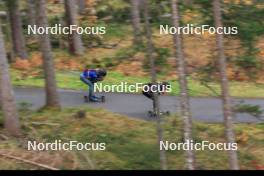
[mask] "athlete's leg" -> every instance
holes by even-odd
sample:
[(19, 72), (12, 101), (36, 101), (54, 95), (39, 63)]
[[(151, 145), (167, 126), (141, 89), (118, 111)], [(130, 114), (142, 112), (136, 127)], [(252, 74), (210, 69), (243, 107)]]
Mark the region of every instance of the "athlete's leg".
[(153, 93), (149, 92), (146, 92), (142, 91), (142, 94), (148, 98), (153, 100)]
[(88, 79), (82, 77), (80, 78), (82, 82), (84, 82), (87, 86), (88, 84), (88, 94), (89, 98), (93, 98), (94, 96), (94, 84)]

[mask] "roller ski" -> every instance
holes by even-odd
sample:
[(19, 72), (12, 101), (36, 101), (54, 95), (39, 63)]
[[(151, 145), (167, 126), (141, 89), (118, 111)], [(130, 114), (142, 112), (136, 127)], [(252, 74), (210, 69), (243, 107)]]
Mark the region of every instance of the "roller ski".
[(105, 96), (102, 96), (98, 97), (94, 96), (88, 97), (90, 96), (84, 96), (84, 101), (85, 103), (92, 102), (97, 102), (104, 103), (105, 101)]
[[(148, 111), (148, 117), (152, 118), (153, 117), (157, 117), (157, 114), (152, 111)], [(168, 111), (162, 112), (164, 111), (160, 112), (160, 116), (170, 116), (170, 111)]]

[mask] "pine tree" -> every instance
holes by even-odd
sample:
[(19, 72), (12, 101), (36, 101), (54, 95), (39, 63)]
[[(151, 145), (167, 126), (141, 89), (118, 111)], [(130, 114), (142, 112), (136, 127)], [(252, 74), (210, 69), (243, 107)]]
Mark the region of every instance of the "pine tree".
[(35, 14), (36, 16), (35, 7), (35, 1), (33, 0), (27, 0), (27, 13), (28, 25), (32, 25), (30, 26), (36, 25), (36, 18)]
[[(21, 135), (21, 133), (19, 119), (18, 113), (16, 107), (13, 89), (10, 78), (9, 71), (9, 66), (7, 60), (4, 42), (2, 31), (2, 29), (0, 26), (0, 98), (1, 104), (0, 102), (3, 111), (5, 120), (4, 125), (7, 131), (12, 135), (17, 137)], [(1, 27), (3, 25), (1, 24), (0, 24)]]
[(19, 9), (19, 4), (18, 0), (10, 0), (6, 1), (8, 9), (10, 24), (11, 25), (12, 37), (13, 48), (16, 55), (22, 59), (27, 59), (28, 56), (26, 51), (25, 40), (23, 33), (22, 23), (21, 19), (21, 15)]
[(130, 0), (131, 8), (131, 20), (133, 29), (134, 37), (134, 45), (142, 44), (141, 30), (140, 21), (140, 15), (139, 4), (139, 0)]
[[(43, 58), (43, 66), (45, 78), (45, 82), (46, 100), (46, 106), (49, 107), (59, 108), (60, 107), (59, 98), (59, 94), (58, 96), (56, 81), (54, 64), (53, 59), (52, 52), (49, 35), (47, 34), (42, 34), (44, 35), (39, 35), (39, 41)], [(36, 2), (37, 18), (37, 22), (39, 27), (44, 27), (45, 29), (48, 25), (48, 21), (47, 19), (45, 6), (46, 0), (39, 0)]]
[[(193, 140), (192, 137), (192, 120), (190, 110), (190, 104), (188, 90), (188, 85), (186, 77), (186, 65), (184, 55), (183, 46), (182, 35), (180, 34), (174, 34), (173, 37), (174, 40), (175, 56), (177, 60), (178, 74), (179, 76), (180, 94), (181, 115), (183, 119), (184, 124), (183, 128), (183, 132), (184, 140), (185, 142)], [(180, 17), (179, 13), (178, 0), (171, 0), (172, 8), (172, 22), (173, 26), (177, 28), (180, 27)], [(186, 161), (187, 167), (190, 171), (191, 170), (195, 169), (195, 162), (194, 151), (190, 150), (186, 150)]]
[[(153, 85), (157, 84), (155, 60), (153, 53), (154, 53), (154, 48), (152, 38), (152, 33), (151, 26), (149, 21), (149, 17), (148, 0), (144, 0), (144, 16), (146, 33), (147, 41), (147, 56), (150, 62), (151, 70), (151, 81)], [(158, 141), (158, 145), (162, 140), (163, 142), (163, 131), (161, 121), (160, 113), (160, 109), (159, 98), (157, 92), (153, 92), (154, 96), (153, 105), (153, 111), (157, 120), (157, 127)], [(166, 170), (167, 168), (167, 161), (166, 154), (164, 150), (160, 150), (160, 148), (159, 147), (160, 159), (161, 169)]]
[[(224, 47), (224, 38), (223, 34), (216, 34), (216, 42), (218, 53), (219, 68), (220, 72), (221, 86), (221, 90), (223, 106), (224, 121), (225, 125), (226, 141), (229, 143), (235, 143), (235, 135), (233, 129), (233, 116), (231, 98), (229, 92), (229, 83), (226, 71), (227, 66), (226, 61), (226, 59)], [(223, 26), (222, 22), (221, 5), (220, 0), (213, 0), (213, 7), (215, 26), (216, 28), (221, 27)], [(237, 152), (233, 150), (229, 150), (228, 152), (230, 169), (237, 170), (239, 169), (239, 166), (237, 156)]]
[[(68, 26), (73, 25), (74, 25), (78, 26), (78, 22), (77, 15), (78, 15), (77, 10), (77, 6), (75, 0), (65, 0), (64, 2), (65, 6), (65, 10), (66, 14), (67, 24)], [(82, 42), (81, 35), (79, 34), (75, 31), (74, 30), (72, 34), (69, 34), (69, 49), (72, 54), (81, 55), (83, 54), (84, 50), (83, 44)]]

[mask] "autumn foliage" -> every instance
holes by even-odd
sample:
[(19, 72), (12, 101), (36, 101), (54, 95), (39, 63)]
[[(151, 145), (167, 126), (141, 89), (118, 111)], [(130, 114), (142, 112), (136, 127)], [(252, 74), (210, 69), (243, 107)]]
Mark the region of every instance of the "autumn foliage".
[[(16, 60), (12, 65), (11, 63), (11, 67), (21, 72), (21, 79), (28, 77), (33, 77), (40, 76), (42, 72), (42, 68), (43, 64), (42, 55), (39, 53), (33, 53), (30, 59), (27, 60), (17, 59)], [(58, 57), (60, 58), (55, 58), (55, 67), (59, 70), (79, 70), (81, 69), (81, 65), (78, 61), (78, 59), (65, 57)]]

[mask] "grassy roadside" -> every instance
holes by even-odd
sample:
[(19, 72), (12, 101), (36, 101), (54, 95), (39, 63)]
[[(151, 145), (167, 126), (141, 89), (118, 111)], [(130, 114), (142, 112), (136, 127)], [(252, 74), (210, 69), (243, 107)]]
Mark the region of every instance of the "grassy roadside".
[[(92, 109), (85, 107), (79, 108), (65, 109), (61, 111), (49, 110), (34, 112), (24, 110), (20, 112), (21, 120), (25, 139), (18, 141), (9, 136), (7, 140), (1, 140), (0, 149), (10, 151), (13, 155), (29, 159), (35, 159), (35, 161), (61, 169), (140, 169), (159, 169), (159, 161), (156, 138), (156, 123), (132, 119), (105, 111), (101, 109)], [(264, 139), (262, 133), (264, 128), (263, 124), (236, 124), (235, 128), (237, 136), (239, 158), (241, 169), (258, 169), (264, 165), (263, 151)], [(82, 143), (89, 142), (105, 142), (107, 147), (107, 151), (43, 151), (35, 152), (26, 150), (21, 143), (25, 144), (28, 139), (44, 142), (53, 142), (57, 139), (64, 141), (75, 140)], [(214, 151), (205, 150), (203, 151), (196, 151), (198, 169), (228, 169), (228, 164), (226, 152), (214, 150)], [(220, 124), (209, 124), (194, 122), (194, 137), (195, 141), (200, 142), (206, 140), (215, 143), (220, 142), (224, 142), (224, 127)], [(171, 116), (165, 119), (163, 123), (165, 139), (172, 142), (181, 142), (180, 127), (182, 122), (179, 118)], [(184, 151), (167, 151), (169, 169), (184, 169)], [(40, 169), (34, 166), (0, 157), (0, 169)], [(80, 111), (86, 112), (85, 118), (76, 118), (76, 114)], [(0, 120), (0, 134), (5, 134)], [(2, 118), (0, 113), (0, 119)]]
[[(263, 98), (264, 98), (264, 84), (257, 84), (246, 82), (230, 82), (230, 87), (231, 95), (237, 97)], [(87, 88), (79, 79), (79, 72), (57, 72), (57, 82), (59, 88), (72, 89), (79, 90), (81, 89), (86, 90)], [(149, 77), (140, 77), (126, 76), (122, 74), (117, 72), (111, 71), (103, 82), (102, 81), (103, 85), (112, 85), (116, 84), (118, 85), (122, 82), (127, 82), (128, 84), (141, 83), (145, 83), (149, 82)], [(12, 79), (13, 85), (18, 86), (30, 86), (43, 87), (44, 83), (43, 78), (39, 77), (34, 77), (30, 76), (22, 78), (20, 72), (16, 70), (12, 70), (11, 75), (12, 73)], [(215, 92), (211, 91), (210, 89), (203, 85), (199, 82), (195, 80), (189, 79), (189, 84), (190, 92), (189, 90), (191, 96), (216, 96)], [(169, 80), (172, 86), (172, 90), (171, 95), (178, 95), (179, 89), (177, 80)], [(220, 94), (220, 86), (216, 83), (209, 83), (210, 87), (211, 87), (215, 90), (217, 94)], [(161, 76), (159, 79), (164, 82), (164, 80)]]

